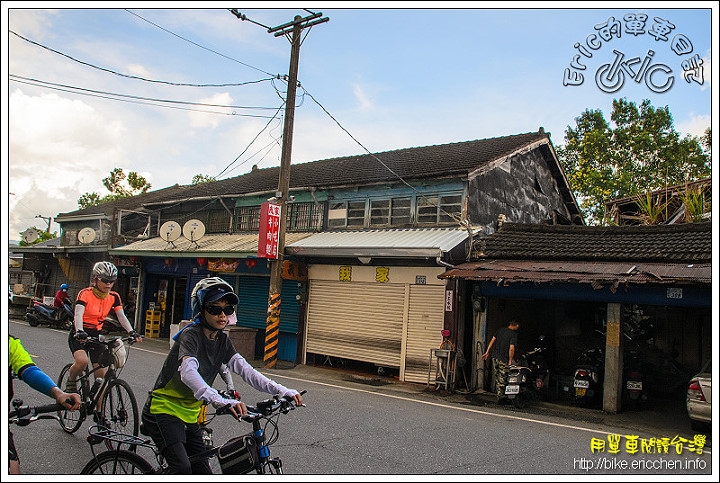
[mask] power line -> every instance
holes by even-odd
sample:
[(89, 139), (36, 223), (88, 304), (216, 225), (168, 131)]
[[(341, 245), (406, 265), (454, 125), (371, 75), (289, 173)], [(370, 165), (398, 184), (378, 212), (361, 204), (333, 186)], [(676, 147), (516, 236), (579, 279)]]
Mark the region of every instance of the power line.
[[(231, 109), (248, 109), (267, 110), (276, 108), (253, 106), (244, 106), (213, 104), (153, 98), (101, 91), (54, 83), (26, 77), (10, 74), (10, 80), (15, 82), (67, 92), (84, 95), (113, 100), (129, 102), (138, 101), (149, 101), (136, 103), (152, 105), (159, 107), (182, 109), (184, 108), (168, 106), (153, 103), (162, 103), (197, 106), (226, 108)], [(226, 113), (192, 109), (183, 109), (212, 114), (234, 115), (244, 117), (268, 118), (273, 119), (276, 116), (267, 116), (246, 114)]]
[(340, 123), (323, 105), (302, 86), (299, 87), (340, 127), (344, 132), (369, 155), (378, 162), (393, 175), (405, 185), (411, 189), (417, 195), (428, 202), (429, 204), (438, 208), (449, 217), (454, 220), (460, 225), (463, 226), (464, 224), (461, 219), (452, 214), (445, 211), (437, 204), (430, 199), (418, 192), (416, 188), (406, 181), (403, 177), (399, 175), (393, 170), (375, 154), (371, 152), (358, 140), (343, 126)]
[(256, 135), (250, 142), (244, 150), (230, 163), (215, 177), (218, 178), (230, 168), (250, 147), (261, 134), (265, 131), (272, 121), (272, 120), (276, 118), (278, 114), (281, 110), (283, 106), (280, 106), (275, 114), (266, 124)]
[(250, 68), (254, 69), (271, 76), (274, 76), (274, 74), (269, 73), (258, 68), (248, 64), (240, 61), (218, 52), (211, 49), (203, 46), (195, 42), (185, 38), (167, 29), (152, 22), (129, 10), (125, 9), (129, 13), (136, 16), (142, 20), (166, 32), (198, 47), (213, 53), (229, 60), (233, 61)]

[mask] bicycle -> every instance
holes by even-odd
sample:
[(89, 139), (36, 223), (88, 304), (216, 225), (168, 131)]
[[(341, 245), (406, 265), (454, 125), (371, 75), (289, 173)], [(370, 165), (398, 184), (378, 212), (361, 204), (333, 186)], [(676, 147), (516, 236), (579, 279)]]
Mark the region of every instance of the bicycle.
[[(254, 406), (247, 405), (248, 414), (240, 418), (244, 421), (252, 423), (253, 431), (247, 434), (230, 439), (222, 445), (215, 445), (203, 452), (192, 456), (189, 461), (194, 462), (206, 457), (218, 459), (222, 474), (246, 474), (254, 471), (258, 474), (283, 474), (282, 460), (278, 457), (271, 457), (269, 447), (279, 439), (278, 421), (280, 414), (287, 414), (296, 407), (290, 398), (281, 398), (277, 395), (272, 398), (261, 401)], [(88, 430), (87, 440), (91, 447), (93, 457), (82, 470), (80, 474), (164, 474), (167, 468), (166, 462), (151, 439), (114, 431), (99, 425), (93, 425)], [(140, 447), (150, 449), (156, 461), (155, 466), (134, 450), (122, 449), (123, 444), (136, 449)], [(110, 440), (115, 448), (98, 453), (95, 449), (96, 445)], [(208, 417), (209, 421), (222, 414), (230, 414), (228, 406), (223, 406)], [(269, 425), (273, 428), (270, 436), (266, 437), (266, 429)]]
[[(76, 432), (87, 418), (92, 415), (96, 423), (120, 431), (130, 428), (133, 435), (137, 435), (139, 427), (139, 415), (137, 401), (129, 383), (118, 377), (127, 359), (127, 351), (124, 343), (131, 345), (135, 342), (135, 337), (129, 336), (124, 338), (116, 336), (107, 338), (102, 335), (98, 338), (89, 336), (86, 341), (86, 352), (94, 345), (102, 346), (103, 350), (96, 368), (89, 362), (87, 367), (78, 379), (78, 392), (81, 397), (81, 408), (75, 412), (63, 408), (56, 413), (62, 429), (70, 434)], [(68, 363), (61, 371), (57, 381), (58, 387), (65, 387), (72, 363)], [(94, 383), (90, 385), (90, 376), (95, 374), (100, 368), (107, 368), (104, 378), (96, 376)], [(106, 444), (108, 449), (113, 449), (112, 442), (108, 440)]]

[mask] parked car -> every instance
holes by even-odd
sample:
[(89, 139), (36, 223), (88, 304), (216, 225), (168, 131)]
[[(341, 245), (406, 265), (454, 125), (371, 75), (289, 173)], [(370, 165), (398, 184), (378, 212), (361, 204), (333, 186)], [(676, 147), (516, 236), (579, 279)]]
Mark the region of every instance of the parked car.
[(686, 403), (688, 414), (691, 420), (691, 426), (693, 430), (702, 431), (710, 428), (712, 415), (711, 412), (711, 360), (708, 360), (699, 373), (693, 376), (688, 385)]

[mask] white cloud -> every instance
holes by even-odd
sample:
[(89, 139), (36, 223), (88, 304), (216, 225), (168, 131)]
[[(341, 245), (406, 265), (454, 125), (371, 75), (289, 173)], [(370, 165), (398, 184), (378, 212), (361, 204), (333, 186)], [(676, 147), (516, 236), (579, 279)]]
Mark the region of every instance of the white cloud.
[(53, 93), (36, 96), (27, 95), (19, 88), (11, 93), (8, 104), (9, 116), (13, 121), (9, 126), (9, 176), (12, 180), (11, 191), (16, 195), (9, 200), (15, 203), (10, 212), (10, 234), (24, 230), (30, 224), (37, 221), (32, 218), (37, 214), (53, 217), (59, 213), (78, 209), (77, 200), (83, 193), (91, 191), (103, 192), (102, 180), (113, 168), (127, 165), (124, 151), (121, 147), (126, 130), (121, 122), (107, 118), (83, 101), (73, 101)]
[(373, 105), (369, 97), (365, 92), (361, 86), (355, 83), (353, 87), (353, 92), (356, 99), (359, 103), (360, 110), (365, 110), (370, 109)]
[[(189, 112), (190, 126), (194, 128), (217, 128), (223, 117), (216, 114), (212, 114), (200, 112), (200, 110), (204, 110), (214, 112), (218, 112), (227, 111), (229, 115), (231, 113), (227, 108), (203, 106), (192, 107), (196, 110)], [(196, 102), (204, 104), (215, 105), (232, 105), (233, 99), (229, 93), (217, 93), (212, 96), (199, 99)]]
[(692, 115), (689, 119), (675, 122), (675, 128), (682, 136), (687, 134), (699, 137), (703, 136), (706, 129), (711, 126), (711, 116), (707, 115)]

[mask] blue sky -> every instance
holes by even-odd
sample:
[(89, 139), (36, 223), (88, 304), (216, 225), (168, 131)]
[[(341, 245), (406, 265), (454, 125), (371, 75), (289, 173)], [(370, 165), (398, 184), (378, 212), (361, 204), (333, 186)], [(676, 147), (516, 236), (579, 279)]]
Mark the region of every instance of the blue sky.
[[(595, 9), (541, 9), (515, 8), (523, 2), (495, 2), (497, 9), (474, 8), (481, 3), (457, 2), (410, 9), (403, 3), (381, 3), (398, 8), (373, 8), (378, 2), (322, 2), (320, 12), (330, 20), (305, 31), (300, 53), (299, 83), (293, 138), (292, 164), (340, 156), (456, 142), (535, 131), (542, 125), (556, 146), (564, 144), (564, 132), (585, 109), (600, 109), (609, 121), (613, 99), (624, 97), (638, 104), (648, 98), (655, 107), (669, 106), (679, 133), (699, 135), (716, 120), (711, 105), (717, 36), (710, 25), (718, 20), (716, 2), (685, 2), (682, 9), (656, 9), (645, 3), (583, 3)], [(46, 218), (77, 209), (77, 199), (85, 192), (105, 193), (101, 180), (117, 167), (143, 174), (155, 189), (190, 182), (195, 174), (225, 177), (246, 174), (254, 164), (263, 167), (280, 165), (282, 125), (281, 106), (286, 84), (269, 78), (289, 73), (290, 42), (265, 30), (310, 14), (290, 2), (253, 2), (253, 9), (238, 9), (252, 21), (241, 21), (217, 2), (202, 2), (203, 9), (167, 9), (186, 2), (103, 2), (103, 9), (84, 9), (86, 3), (3, 2), (3, 25), (8, 41), (3, 52), (3, 103), (9, 127), (2, 133), (9, 175), (2, 177), (9, 208), (3, 226), (11, 240), (31, 225), (46, 229)], [(616, 59), (616, 50), (626, 59), (649, 59), (655, 93), (645, 81), (635, 82), (628, 73), (620, 90), (607, 94), (596, 84), (595, 73)], [(622, 32), (590, 51), (586, 39), (612, 17), (622, 25)], [(702, 83), (683, 78), (683, 61), (689, 67), (696, 53), (702, 67)], [(623, 17), (647, 15), (642, 34), (628, 33)], [(593, 56), (578, 58), (586, 69), (571, 68), (578, 41)], [(678, 56), (670, 47), (678, 34), (693, 46)], [(657, 24), (672, 25), (666, 39), (657, 40), (648, 32)], [(581, 85), (563, 85), (564, 70), (584, 74)], [(230, 84), (239, 86), (201, 87), (197, 84)], [(96, 91), (93, 96), (79, 94), (78, 88)], [(668, 90), (660, 91), (670, 76), (674, 82)]]

